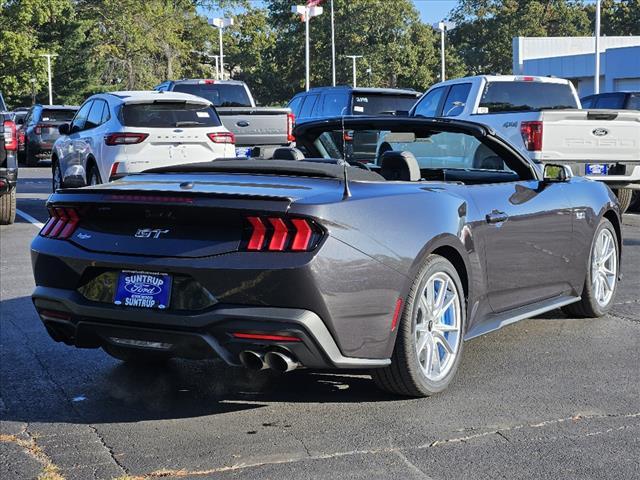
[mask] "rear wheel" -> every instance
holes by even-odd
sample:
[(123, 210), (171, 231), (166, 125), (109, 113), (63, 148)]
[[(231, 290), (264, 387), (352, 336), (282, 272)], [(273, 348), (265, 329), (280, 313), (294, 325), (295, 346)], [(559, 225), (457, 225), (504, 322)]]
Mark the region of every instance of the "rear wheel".
[(465, 303), (463, 289), (458, 273), (449, 261), (439, 255), (429, 255), (410, 290), (399, 326), (391, 366), (370, 371), (378, 387), (389, 392), (402, 395), (421, 397), (429, 396), (445, 389), (449, 384), (457, 371), (463, 348), (462, 338), (465, 322)]
[(119, 346), (107, 344), (102, 347), (105, 352), (111, 356), (126, 363), (135, 364), (153, 364), (164, 363), (170, 359), (171, 355), (165, 352), (153, 351)]
[(625, 188), (617, 189), (613, 190), (613, 191), (617, 197), (620, 204), (620, 209), (621, 213), (625, 213), (629, 207), (631, 203), (633, 194), (633, 190)]
[(640, 190), (634, 190), (633, 193), (632, 200), (629, 209), (629, 211), (636, 212), (640, 212)]
[(611, 308), (616, 293), (619, 267), (618, 243), (616, 231), (610, 221), (606, 219), (602, 219), (592, 242), (589, 264), (581, 298), (579, 302), (568, 305), (562, 308), (566, 315), (577, 317), (600, 317), (606, 314)]
[(25, 160), (26, 166), (30, 167), (34, 167), (38, 165), (38, 161), (28, 147), (27, 145), (25, 148)]
[(52, 189), (55, 194), (56, 190), (64, 188), (64, 186), (61, 169), (59, 163), (57, 159), (53, 159), (52, 164)]
[(87, 185), (98, 185), (102, 183), (101, 177), (97, 167), (95, 164), (91, 164), (88, 170), (87, 175)]
[(16, 189), (12, 188), (10, 192), (0, 195), (0, 224), (4, 225), (13, 224), (15, 220), (16, 212)]

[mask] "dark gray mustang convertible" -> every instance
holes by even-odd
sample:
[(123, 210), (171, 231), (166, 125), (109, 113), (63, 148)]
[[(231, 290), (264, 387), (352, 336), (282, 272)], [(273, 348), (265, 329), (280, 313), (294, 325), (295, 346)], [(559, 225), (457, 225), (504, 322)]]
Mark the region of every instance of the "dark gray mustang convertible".
[(99, 186), (58, 191), (49, 198), (50, 219), (31, 245), (36, 288), (32, 299), (52, 339), (79, 347), (102, 348), (112, 356), (128, 362), (162, 361), (172, 357), (213, 358), (252, 369), (369, 369), (379, 387), (402, 395), (427, 396), (445, 389), (455, 375), (463, 350), (463, 341), (559, 307), (572, 316), (601, 317), (612, 307), (619, 274), (621, 238), (620, 216), (616, 198), (604, 184), (572, 176), (564, 166), (536, 166), (488, 128), (468, 122), (413, 118), (360, 118), (313, 121), (296, 128), (297, 148), (278, 148), (269, 159), (222, 159), (158, 169)]

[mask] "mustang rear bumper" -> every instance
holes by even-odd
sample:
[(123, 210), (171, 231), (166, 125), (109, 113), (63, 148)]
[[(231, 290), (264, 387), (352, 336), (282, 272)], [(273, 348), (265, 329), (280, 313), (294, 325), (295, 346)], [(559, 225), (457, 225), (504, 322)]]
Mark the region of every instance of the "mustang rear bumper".
[[(39, 286), (34, 292), (32, 298), (42, 320), (52, 338), (78, 347), (96, 348), (109, 343), (120, 344), (124, 341), (150, 345), (155, 343), (176, 356), (187, 358), (204, 358), (219, 357), (230, 365), (239, 365), (238, 354), (245, 350), (264, 352), (275, 349), (288, 351), (304, 366), (310, 368), (369, 368), (382, 367), (390, 363), (390, 359), (374, 359), (347, 357), (342, 355), (333, 337), (319, 316), (309, 310), (274, 307), (218, 306), (196, 314), (185, 314), (148, 310), (132, 310), (98, 304), (87, 300), (75, 291)], [(234, 333), (256, 333), (292, 337), (298, 341), (277, 341), (235, 338)]]

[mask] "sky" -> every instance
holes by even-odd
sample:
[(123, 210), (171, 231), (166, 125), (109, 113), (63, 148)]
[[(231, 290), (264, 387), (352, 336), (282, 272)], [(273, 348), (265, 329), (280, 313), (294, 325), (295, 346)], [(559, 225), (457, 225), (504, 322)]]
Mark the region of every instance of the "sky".
[[(438, 22), (447, 16), (447, 14), (457, 5), (457, 0), (413, 0), (413, 2), (420, 13), (423, 23), (432, 24)], [(263, 2), (260, 0), (251, 0), (256, 6), (260, 6)], [(215, 16), (217, 12), (210, 12), (210, 16)], [(301, 0), (300, 3), (304, 4), (306, 0)], [(326, 0), (322, 3), (328, 3)], [(386, 0), (390, 2), (394, 0)]]

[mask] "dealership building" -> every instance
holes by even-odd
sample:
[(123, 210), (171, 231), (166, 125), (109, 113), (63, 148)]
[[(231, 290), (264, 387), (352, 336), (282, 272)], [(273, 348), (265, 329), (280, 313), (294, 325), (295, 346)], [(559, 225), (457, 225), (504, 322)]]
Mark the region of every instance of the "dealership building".
[[(595, 53), (595, 37), (514, 37), (513, 42), (513, 73), (519, 75), (552, 76), (571, 79), (581, 97), (594, 93)], [(623, 36), (619, 37), (600, 37), (600, 92), (610, 92), (624, 90), (640, 90), (640, 36)]]

